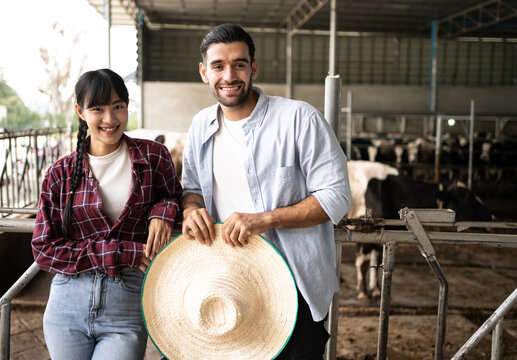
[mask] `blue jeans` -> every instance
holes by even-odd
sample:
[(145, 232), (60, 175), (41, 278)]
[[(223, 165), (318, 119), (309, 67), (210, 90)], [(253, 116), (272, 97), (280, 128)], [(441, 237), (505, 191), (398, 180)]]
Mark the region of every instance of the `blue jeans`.
[(137, 269), (124, 268), (119, 276), (113, 277), (101, 272), (81, 273), (73, 276), (57, 274), (52, 282), (48, 303), (44, 315), (43, 324), (45, 340), (52, 360), (122, 359), (121, 360), (143, 359), (147, 341), (147, 335), (142, 318), (140, 301), (141, 289), (144, 273)]

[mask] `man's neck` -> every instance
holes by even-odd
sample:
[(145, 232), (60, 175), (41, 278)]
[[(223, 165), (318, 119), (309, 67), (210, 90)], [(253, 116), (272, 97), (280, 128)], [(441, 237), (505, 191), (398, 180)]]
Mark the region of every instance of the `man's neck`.
[(242, 103), (238, 105), (234, 106), (225, 106), (221, 104), (220, 106), (225, 118), (231, 121), (236, 121), (241, 120), (250, 116), (256, 105), (258, 101), (259, 95), (255, 91), (251, 90), (247, 99)]

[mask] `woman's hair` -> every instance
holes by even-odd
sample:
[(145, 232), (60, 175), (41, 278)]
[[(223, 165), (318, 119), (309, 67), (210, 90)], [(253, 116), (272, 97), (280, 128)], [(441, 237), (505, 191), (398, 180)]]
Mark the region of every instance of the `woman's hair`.
[[(76, 102), (83, 110), (98, 105), (109, 105), (112, 91), (116, 92), (123, 102), (129, 103), (129, 95), (123, 79), (117, 74), (111, 70), (107, 69), (101, 69), (84, 73), (79, 79), (75, 86)], [(63, 216), (63, 223), (62, 227), (64, 238), (70, 237), (70, 225), (72, 210), (72, 206), (76, 190), (81, 180), (83, 171), (83, 157), (85, 149), (85, 143), (88, 127), (86, 121), (78, 117), (79, 127), (77, 138), (76, 154), (69, 193), (67, 199)]]
[(208, 49), (210, 45), (220, 43), (229, 43), (243, 41), (247, 44), (249, 50), (249, 54), (251, 62), (254, 60), (255, 46), (253, 41), (250, 35), (240, 26), (235, 24), (227, 23), (215, 27), (210, 30), (204, 37), (200, 46), (200, 50), (202, 57), (203, 62), (205, 62), (206, 54)]

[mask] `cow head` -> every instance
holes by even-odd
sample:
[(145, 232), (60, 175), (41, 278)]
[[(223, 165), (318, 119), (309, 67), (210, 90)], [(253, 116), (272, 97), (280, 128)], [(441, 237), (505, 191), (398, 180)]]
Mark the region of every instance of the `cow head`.
[(443, 192), (443, 196), (444, 208), (448, 208), (456, 212), (456, 221), (489, 221), (493, 220), (493, 215), (481, 199), (467, 188), (461, 181), (455, 181), (449, 185), (446, 192)]

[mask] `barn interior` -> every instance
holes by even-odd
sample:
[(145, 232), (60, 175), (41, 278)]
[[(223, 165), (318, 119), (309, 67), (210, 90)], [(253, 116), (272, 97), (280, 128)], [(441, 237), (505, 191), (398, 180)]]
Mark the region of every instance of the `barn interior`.
[[(515, 200), (517, 168), (517, 2), (513, 0), (414, 1), (404, 0), (333, 1), (323, 0), (194, 0), (190, 1), (136, 0), (115, 1), (89, 0), (90, 4), (106, 17), (110, 25), (132, 25), (137, 29), (138, 67), (135, 77), (142, 90), (141, 128), (178, 132), (186, 132), (195, 113), (215, 102), (209, 90), (200, 80), (198, 69), (200, 40), (210, 27), (225, 22), (237, 22), (250, 32), (256, 44), (259, 75), (256, 84), (267, 93), (307, 101), (324, 113), (325, 103), (325, 78), (329, 75), (340, 77), (340, 126), (337, 134), (349, 159), (383, 161), (423, 180), (448, 182), (458, 178), (486, 200), (499, 218), (509, 219), (517, 217), (517, 213), (504, 207), (509, 196)], [(367, 153), (372, 146), (376, 148), (374, 155)], [(407, 158), (410, 151), (416, 152), (411, 160)]]
[[(111, 25), (128, 25), (137, 28), (138, 66), (133, 78), (142, 88), (140, 126), (155, 133), (186, 133), (195, 113), (215, 102), (207, 86), (202, 83), (198, 73), (199, 45), (207, 30), (220, 23), (235, 22), (243, 26), (255, 40), (259, 74), (256, 84), (267, 93), (305, 101), (325, 112), (325, 82), (329, 74), (340, 79), (340, 117), (337, 135), (349, 159), (379, 161), (394, 167), (403, 174), (427, 183), (462, 181), (476, 193), (499, 220), (517, 221), (514, 203), (517, 199), (517, 0), (115, 0), (87, 0)], [(516, 287), (517, 271), (515, 246), (458, 246), (436, 245), (437, 255), (451, 285), (445, 357), (450, 359)], [(412, 244), (398, 246), (393, 280), (389, 340), (387, 358), (401, 360), (432, 359), (435, 351), (437, 280), (416, 247)], [(337, 360), (376, 359), (379, 318), (379, 299), (357, 300), (354, 243), (344, 245), (339, 306)], [(30, 284), (13, 302), (11, 325), (11, 359), (49, 359), (41, 324), (52, 275), (41, 271)], [(30, 233), (23, 242), (18, 234), (12, 233), (13, 254), (29, 254), (24, 263), (12, 256), (2, 263), (4, 273), (12, 273), (11, 285), (31, 263)], [(517, 360), (517, 312), (513, 309), (505, 318), (500, 358)], [(490, 358), (491, 340), (488, 335), (467, 358), (478, 360)], [(160, 355), (149, 340), (145, 360), (158, 359)], [(515, 227), (505, 230), (515, 235)]]

